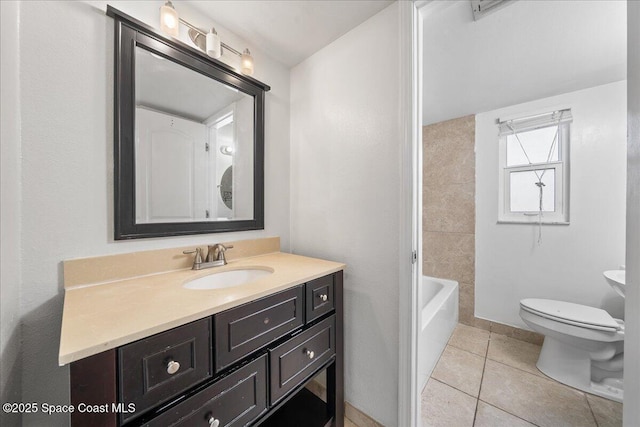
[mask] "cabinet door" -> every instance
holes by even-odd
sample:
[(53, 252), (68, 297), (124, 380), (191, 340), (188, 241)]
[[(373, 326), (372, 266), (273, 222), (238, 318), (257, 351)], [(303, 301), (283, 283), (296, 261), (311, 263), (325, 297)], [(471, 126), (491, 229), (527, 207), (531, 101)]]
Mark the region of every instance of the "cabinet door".
[(335, 315), (322, 321), (270, 351), (270, 377), (271, 405), (275, 404), (279, 400), (289, 391), (301, 383), (335, 355)]
[(295, 330), (304, 324), (304, 286), (300, 285), (268, 297), (225, 311), (214, 316), (215, 332), (215, 361), (216, 373), (273, 341)]
[(329, 275), (311, 281), (306, 284), (306, 322), (308, 323), (334, 310), (335, 306), (334, 301), (334, 275)]
[(146, 425), (152, 427), (167, 427), (171, 426), (190, 427), (209, 427), (213, 425), (220, 427), (233, 427), (247, 425), (267, 410), (267, 356), (266, 354), (230, 374), (214, 384), (203, 390), (155, 418)]
[(119, 390), (120, 402), (135, 404), (136, 410), (133, 414), (122, 414), (122, 420), (127, 421), (143, 414), (151, 408), (172, 398), (212, 376), (211, 337), (211, 322), (209, 317), (121, 347), (118, 351)]

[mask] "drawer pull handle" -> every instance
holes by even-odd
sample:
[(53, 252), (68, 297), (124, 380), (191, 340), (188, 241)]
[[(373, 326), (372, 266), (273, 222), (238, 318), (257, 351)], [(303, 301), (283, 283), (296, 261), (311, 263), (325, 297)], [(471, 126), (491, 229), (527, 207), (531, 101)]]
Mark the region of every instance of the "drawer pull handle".
[(266, 317), (263, 322), (266, 326), (270, 321), (271, 320), (267, 317)]
[(329, 297), (325, 294), (320, 294), (319, 297), (323, 302), (326, 302), (328, 298)]
[(212, 427), (217, 427), (220, 425), (220, 421), (210, 414), (207, 415), (209, 426)]
[(315, 355), (315, 353), (314, 352), (310, 350), (306, 350), (306, 355), (307, 355), (309, 359), (313, 359)]
[(172, 375), (176, 373), (180, 368), (180, 363), (176, 361), (172, 360), (170, 360), (167, 365), (167, 373), (170, 375)]

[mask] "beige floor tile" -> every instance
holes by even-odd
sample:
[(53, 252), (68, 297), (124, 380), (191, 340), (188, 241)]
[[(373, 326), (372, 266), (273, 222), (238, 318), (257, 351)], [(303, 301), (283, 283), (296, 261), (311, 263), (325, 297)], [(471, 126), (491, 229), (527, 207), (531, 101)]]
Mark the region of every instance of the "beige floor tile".
[(599, 427), (618, 427), (622, 426), (622, 415), (623, 405), (617, 402), (602, 398), (598, 396), (587, 394), (587, 399), (594, 414)]
[(421, 411), (422, 427), (472, 427), (475, 413), (477, 399), (438, 381), (430, 378), (421, 396)]
[(528, 372), (538, 376), (545, 377), (537, 368), (536, 364), (540, 353), (541, 347), (537, 345), (501, 335), (491, 332), (487, 358)]
[(480, 395), (480, 399), (511, 414), (542, 427), (577, 426), (584, 427), (597, 426), (584, 394), (558, 383), (491, 360), (487, 360)]
[(480, 329), (461, 324), (458, 324), (455, 329), (450, 339), (448, 344), (457, 348), (471, 352), (485, 358), (489, 341), (489, 332), (485, 330)]
[(535, 425), (521, 419), (517, 417), (479, 400), (476, 412), (474, 427), (535, 427)]
[(442, 354), (432, 374), (432, 377), (444, 383), (475, 397), (478, 397), (484, 365), (484, 358), (472, 353), (448, 345)]

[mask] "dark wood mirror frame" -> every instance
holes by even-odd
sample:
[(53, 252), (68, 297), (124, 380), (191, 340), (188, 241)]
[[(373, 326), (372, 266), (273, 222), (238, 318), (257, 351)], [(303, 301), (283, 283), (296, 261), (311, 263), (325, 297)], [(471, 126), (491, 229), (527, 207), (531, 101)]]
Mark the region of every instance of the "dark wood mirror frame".
[[(271, 90), (269, 86), (257, 80), (239, 73), (227, 64), (209, 57), (204, 53), (177, 40), (163, 35), (151, 27), (108, 5), (106, 14), (113, 18), (115, 23), (114, 112), (114, 233), (117, 240), (197, 234), (254, 230), (264, 229), (264, 114), (265, 92)], [(243, 220), (160, 223), (136, 223), (135, 197), (135, 47), (142, 48), (254, 97), (254, 172), (253, 219)]]

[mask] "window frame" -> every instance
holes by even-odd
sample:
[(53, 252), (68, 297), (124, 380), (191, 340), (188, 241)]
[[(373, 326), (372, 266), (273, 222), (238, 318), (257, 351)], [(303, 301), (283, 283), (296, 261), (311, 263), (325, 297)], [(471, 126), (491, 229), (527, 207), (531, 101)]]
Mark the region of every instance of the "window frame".
[[(507, 166), (507, 133), (502, 132), (499, 136), (499, 196), (498, 223), (509, 224), (528, 224), (569, 225), (569, 197), (570, 141), (571, 133), (570, 129), (571, 118), (559, 124), (558, 141), (558, 161), (536, 163), (528, 165)], [(522, 212), (515, 212), (510, 210), (510, 195), (511, 191), (510, 180), (510, 173), (515, 172), (542, 170), (540, 169), (555, 169), (555, 210), (551, 212), (543, 212), (541, 222), (538, 210)], [(521, 132), (550, 127), (558, 126), (557, 121), (550, 120), (545, 123), (539, 124), (529, 129), (520, 129)], [(498, 124), (505, 123), (498, 120)], [(527, 121), (526, 117), (521, 121)]]

